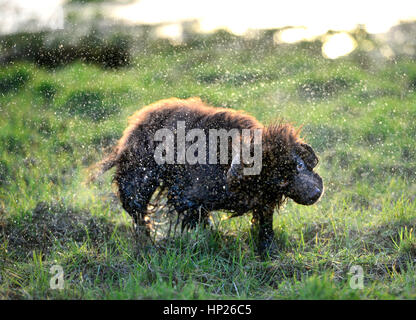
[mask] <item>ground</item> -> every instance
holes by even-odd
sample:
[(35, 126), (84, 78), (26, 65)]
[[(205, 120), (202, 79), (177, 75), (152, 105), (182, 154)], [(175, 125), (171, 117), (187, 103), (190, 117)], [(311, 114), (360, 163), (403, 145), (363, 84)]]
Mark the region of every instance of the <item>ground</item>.
[[(164, 50), (155, 49), (135, 56), (130, 67), (112, 70), (77, 61), (55, 69), (42, 68), (29, 63), (18, 63), (0, 68), (0, 299), (126, 299), (130, 298), (181, 299), (373, 299), (416, 298), (416, 183), (416, 63), (407, 59), (373, 61), (357, 54), (335, 60), (326, 60), (317, 52), (299, 45), (280, 48), (205, 46)], [(122, 209), (111, 185), (111, 172), (96, 184), (85, 185), (86, 168), (101, 158), (107, 148), (117, 141), (126, 125), (126, 118), (140, 107), (162, 98), (199, 96), (212, 105), (245, 110), (264, 123), (280, 118), (302, 127), (302, 135), (318, 154), (320, 161), (317, 170), (324, 180), (326, 193), (316, 205), (305, 207), (289, 201), (274, 217), (274, 228), (279, 249), (276, 255), (263, 259), (256, 254), (254, 236), (250, 231), (250, 215), (224, 220), (225, 212), (214, 213), (215, 227), (213, 231), (197, 230), (186, 235), (158, 240), (154, 246), (145, 247), (135, 241), (130, 218)], [(63, 266), (64, 289), (51, 289), (52, 265)], [(353, 266), (362, 267), (363, 287), (354, 286)]]

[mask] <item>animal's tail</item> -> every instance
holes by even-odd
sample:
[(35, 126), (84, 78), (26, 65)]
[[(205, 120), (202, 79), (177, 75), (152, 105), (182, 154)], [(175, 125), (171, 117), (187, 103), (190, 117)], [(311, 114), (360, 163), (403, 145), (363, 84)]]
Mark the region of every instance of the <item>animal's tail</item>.
[(104, 159), (88, 168), (88, 176), (86, 180), (87, 184), (95, 181), (96, 179), (116, 165), (117, 161), (118, 148), (117, 150), (116, 146)]

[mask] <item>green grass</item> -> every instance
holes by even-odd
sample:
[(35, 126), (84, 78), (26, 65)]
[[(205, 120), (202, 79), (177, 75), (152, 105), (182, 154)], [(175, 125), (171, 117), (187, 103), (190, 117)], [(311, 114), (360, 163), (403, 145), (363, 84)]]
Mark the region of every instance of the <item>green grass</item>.
[[(113, 71), (77, 62), (55, 70), (42, 69), (30, 64), (16, 64), (0, 71), (0, 258), (0, 299), (128, 299), (132, 298), (181, 299), (416, 299), (416, 151), (415, 62), (408, 60), (374, 62), (362, 69), (349, 57), (330, 62), (310, 51), (295, 46), (263, 50), (191, 47), (136, 56), (131, 67)], [(101, 158), (104, 150), (117, 141), (126, 125), (126, 118), (140, 107), (160, 99), (173, 96), (183, 98), (197, 95), (210, 104), (246, 110), (264, 123), (281, 118), (303, 128), (303, 135), (321, 157), (318, 171), (324, 179), (326, 190), (320, 202), (308, 208), (289, 201), (281, 211), (275, 213), (274, 228), (279, 249), (277, 255), (262, 260), (255, 252), (255, 236), (250, 231), (250, 215), (222, 221), (223, 212), (213, 213), (218, 223), (214, 231), (200, 230), (158, 241), (155, 246), (144, 247), (135, 241), (129, 216), (122, 210), (111, 185), (111, 175), (106, 175), (101, 183), (85, 186), (86, 168)], [(50, 289), (50, 269), (54, 264), (63, 266), (65, 286), (63, 290)], [(364, 289), (350, 288), (351, 266), (362, 266), (364, 273)]]

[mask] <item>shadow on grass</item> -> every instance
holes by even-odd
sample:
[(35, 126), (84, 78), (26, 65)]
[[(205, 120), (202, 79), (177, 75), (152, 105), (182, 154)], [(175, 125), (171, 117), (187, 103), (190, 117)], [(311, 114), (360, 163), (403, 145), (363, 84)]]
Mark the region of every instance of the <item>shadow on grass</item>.
[(94, 216), (87, 211), (65, 206), (61, 203), (53, 203), (39, 202), (33, 210), (31, 215), (26, 215), (19, 220), (9, 220), (0, 226), (0, 237), (3, 237), (2, 242), (6, 241), (8, 250), (21, 257), (28, 257), (34, 251), (39, 251), (45, 254), (49, 253), (54, 247), (54, 244), (58, 243), (62, 245), (72, 241), (78, 243), (82, 243), (88, 240), (94, 245), (98, 246), (103, 243), (109, 240), (114, 230), (114, 226), (103, 218)]

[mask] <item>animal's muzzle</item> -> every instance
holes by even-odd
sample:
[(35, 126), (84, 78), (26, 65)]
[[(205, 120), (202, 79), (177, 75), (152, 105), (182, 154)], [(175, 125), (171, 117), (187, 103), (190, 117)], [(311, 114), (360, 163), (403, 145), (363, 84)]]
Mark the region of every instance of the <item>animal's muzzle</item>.
[(314, 187), (314, 189), (311, 193), (310, 198), (311, 204), (315, 203), (321, 196), (323, 192), (324, 191), (318, 188), (319, 187)]
[(313, 172), (307, 172), (296, 175), (288, 186), (285, 194), (296, 202), (303, 205), (311, 205), (318, 201), (322, 195), (324, 190), (322, 178), (317, 174)]

